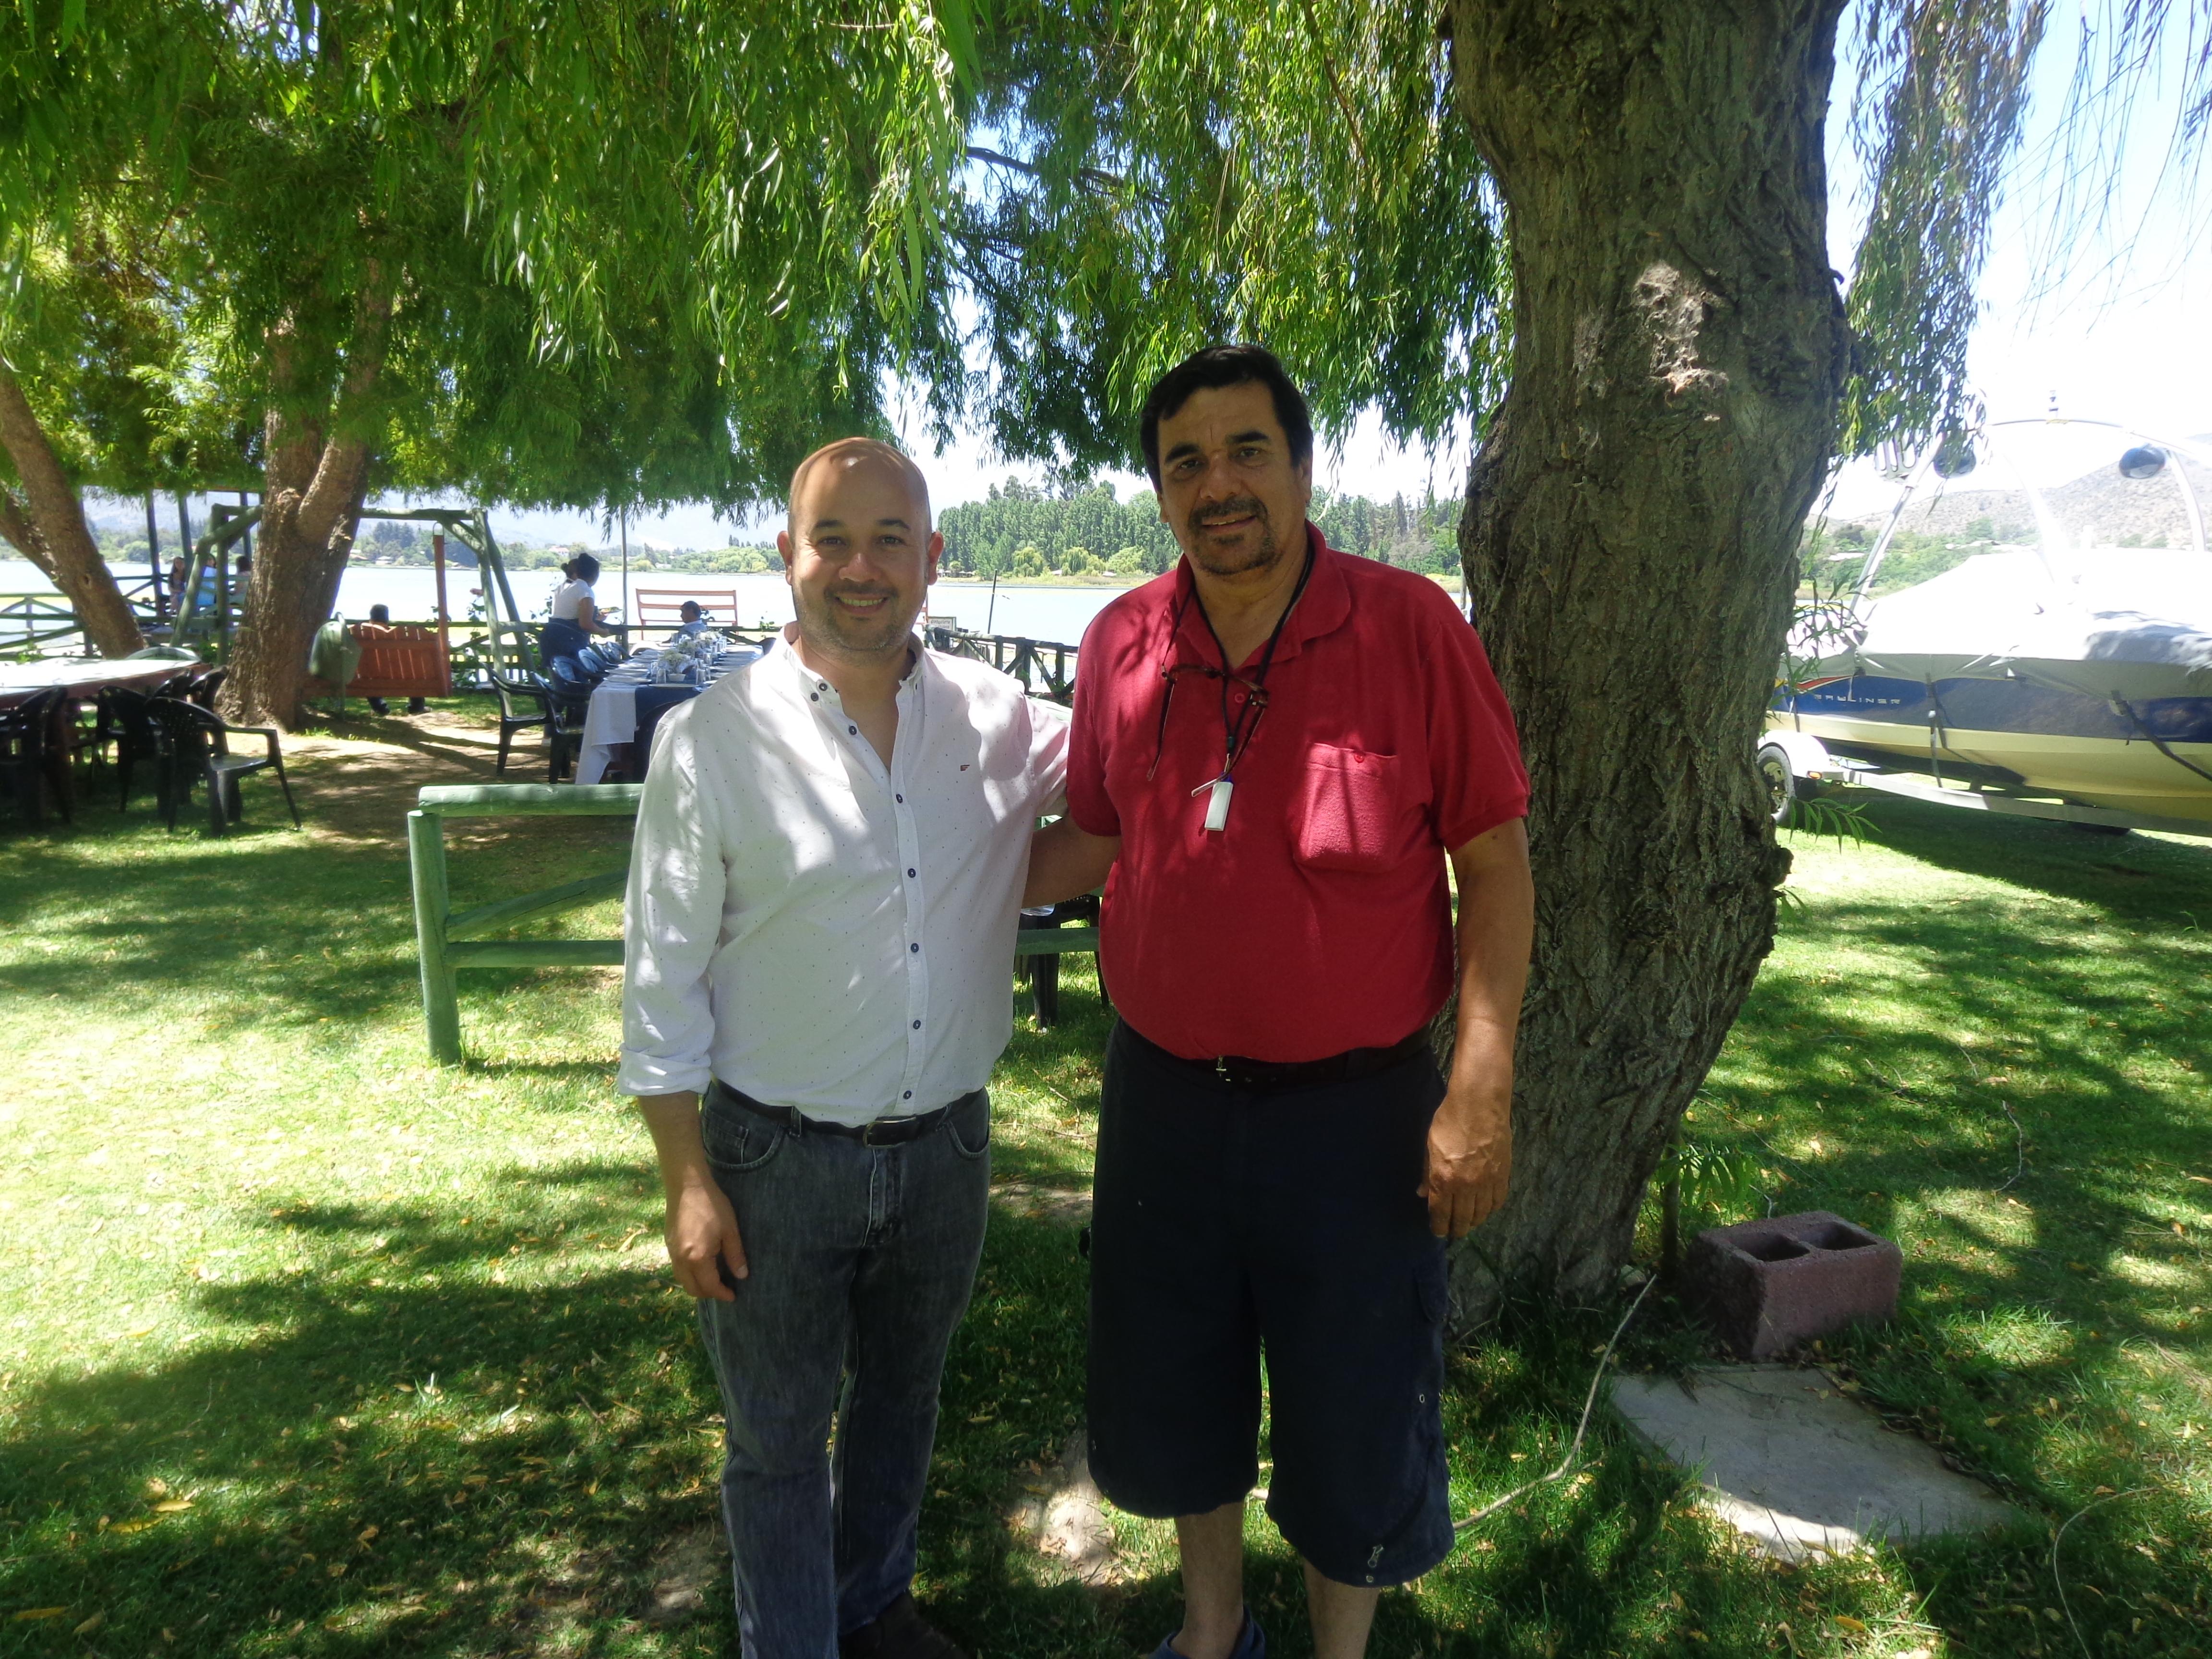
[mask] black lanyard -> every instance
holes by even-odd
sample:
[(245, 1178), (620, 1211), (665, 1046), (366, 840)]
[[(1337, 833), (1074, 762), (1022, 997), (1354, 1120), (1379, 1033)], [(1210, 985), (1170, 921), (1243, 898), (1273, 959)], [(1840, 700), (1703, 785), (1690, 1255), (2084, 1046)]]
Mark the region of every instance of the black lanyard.
[[(1232, 721), (1230, 711), (1229, 687), (1237, 676), (1200, 598), (1198, 607), (1208, 633), (1222, 659), (1221, 682), (1221, 715), (1224, 736), (1224, 759), (1219, 777), (1229, 781), (1241, 753), (1256, 731), (1267, 705), (1266, 682), (1281, 635), (1310, 580), (1315, 564), (1314, 550), (1309, 543), (1297, 585), (1267, 640), (1254, 678), (1243, 683), (1249, 695)], [(1171, 630), (1171, 641), (1179, 635), (1184, 605), (1198, 594), (1194, 577), (1192, 588), (1177, 607)]]

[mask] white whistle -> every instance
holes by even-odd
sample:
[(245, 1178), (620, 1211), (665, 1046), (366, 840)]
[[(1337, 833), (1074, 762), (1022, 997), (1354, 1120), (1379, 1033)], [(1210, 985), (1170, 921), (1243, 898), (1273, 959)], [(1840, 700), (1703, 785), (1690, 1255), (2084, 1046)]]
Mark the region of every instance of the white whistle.
[(1217, 832), (1224, 830), (1233, 790), (1233, 781), (1224, 777), (1213, 781), (1210, 787), (1210, 796), (1204, 824), (1206, 831)]

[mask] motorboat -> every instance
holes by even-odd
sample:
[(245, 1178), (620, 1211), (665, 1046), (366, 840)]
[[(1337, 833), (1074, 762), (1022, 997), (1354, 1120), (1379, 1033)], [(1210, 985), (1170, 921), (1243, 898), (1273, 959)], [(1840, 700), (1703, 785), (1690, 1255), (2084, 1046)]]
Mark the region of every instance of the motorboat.
[(1869, 550), (1850, 599), (1801, 619), (1759, 756), (1780, 809), (1808, 777), (1869, 783), (1903, 770), (1917, 778), (1895, 792), (2012, 808), (2022, 798), (2051, 797), (2057, 810), (2030, 812), (2115, 827), (2185, 828), (2212, 835), (2212, 565), (2190, 466), (2211, 465), (2196, 445), (2105, 422), (2065, 422), (2112, 440), (2121, 478), (2179, 490), (2186, 546), (2114, 546), (2063, 521), (2025, 466), (2010, 468), (2034, 515), (2033, 544), (1997, 545), (1918, 584), (1874, 599), (1877, 574), (1915, 490), (1961, 477), (1986, 458), (2004, 458), (2008, 428), (2051, 426), (2046, 421), (1994, 423), (1972, 434), (1953, 434), (1917, 468), (1882, 533)]

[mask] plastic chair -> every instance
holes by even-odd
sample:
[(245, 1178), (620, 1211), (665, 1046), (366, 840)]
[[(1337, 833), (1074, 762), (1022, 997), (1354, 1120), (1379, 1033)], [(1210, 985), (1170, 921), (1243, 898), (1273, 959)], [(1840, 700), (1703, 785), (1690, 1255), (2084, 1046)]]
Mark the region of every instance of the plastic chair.
[(580, 752), (583, 726), (588, 711), (589, 685), (571, 670), (563, 671), (568, 659), (555, 659), (553, 677), (538, 677), (538, 685), (546, 699), (548, 710), (548, 783), (560, 783), (568, 773), (569, 762)]
[(22, 813), (34, 827), (44, 823), (46, 797), (50, 789), (65, 821), (72, 818), (73, 795), (67, 765), (67, 738), (62, 728), (66, 695), (58, 689), (42, 691), (0, 713), (0, 774)]
[[(210, 836), (220, 836), (243, 815), (239, 782), (246, 775), (273, 769), (296, 829), (302, 825), (283, 768), (277, 732), (274, 728), (233, 726), (191, 702), (158, 697), (150, 701), (149, 711), (167, 741), (173, 771), (165, 817), (169, 828), (174, 830), (178, 808), (187, 802), (196, 777), (207, 783)], [(257, 758), (231, 755), (227, 740), (233, 733), (263, 738), (266, 752)]]
[(210, 713), (215, 712), (216, 694), (228, 678), (228, 668), (212, 667), (194, 673), (184, 695), (185, 699)]
[(134, 774), (140, 763), (151, 763), (155, 769), (157, 805), (166, 818), (174, 821), (169, 801), (173, 781), (172, 758), (168, 746), (149, 709), (158, 693), (149, 694), (125, 688), (114, 690), (108, 697), (108, 710), (115, 750), (115, 763), (119, 777), (118, 811), (128, 810)]
[[(490, 675), (491, 686), (500, 703), (497, 772), (503, 775), (508, 759), (515, 732), (533, 730), (550, 737), (550, 700), (538, 684), (510, 681), (495, 672)], [(534, 712), (517, 713), (518, 702), (526, 702)]]

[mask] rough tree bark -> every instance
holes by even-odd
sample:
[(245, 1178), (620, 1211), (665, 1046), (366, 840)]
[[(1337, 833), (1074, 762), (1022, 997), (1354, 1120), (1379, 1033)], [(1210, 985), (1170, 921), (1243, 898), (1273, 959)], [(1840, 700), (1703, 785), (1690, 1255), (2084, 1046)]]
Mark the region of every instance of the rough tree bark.
[(1776, 887), (1786, 873), (1752, 761), (1796, 584), (1796, 542), (1831, 454), (1850, 341), (1826, 244), (1825, 122), (1840, 0), (1454, 0), (1451, 13), (1457, 95), (1510, 215), (1516, 352), (1510, 388), (1472, 466), (1460, 544), (1477, 620), (1517, 715), (1534, 788), (1530, 827), (1539, 890), (1536, 955), (1519, 1047), (1512, 1196), (1455, 1261), (1455, 1303), (1462, 1319), (1483, 1317), (1504, 1290), (1595, 1298), (1615, 1282), (1655, 1162), (1711, 1062), (1771, 944)]
[(83, 516), (82, 501), (13, 373), (0, 365), (0, 445), (4, 445), (22, 487), (21, 501), (0, 487), (0, 532), (48, 576), (70, 602), (88, 641), (103, 657), (123, 656), (143, 647), (145, 642), (136, 618), (100, 554)]
[(301, 720), (309, 653), (314, 634), (332, 611), (363, 504), (373, 455), (366, 411), (380, 374), (392, 302), (388, 289), (371, 288), (359, 302), (356, 326), (328, 425), (300, 414), (301, 349), (289, 330), (273, 331), (269, 342), (271, 398), (264, 421), (265, 476), (256, 550), (223, 693), (225, 711), (236, 720), (293, 727)]

